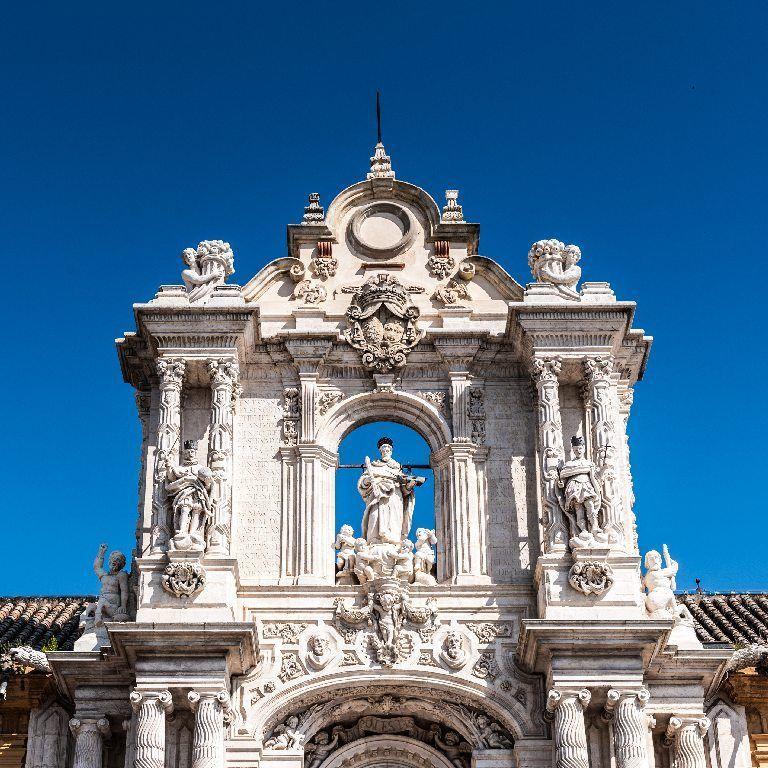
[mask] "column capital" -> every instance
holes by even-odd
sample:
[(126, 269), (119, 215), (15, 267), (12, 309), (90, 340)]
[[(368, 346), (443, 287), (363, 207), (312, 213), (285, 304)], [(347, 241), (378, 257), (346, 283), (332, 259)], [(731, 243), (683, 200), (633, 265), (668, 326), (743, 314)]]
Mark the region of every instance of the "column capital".
[(650, 692), (644, 687), (630, 689), (609, 689), (607, 693), (607, 699), (602, 716), (604, 720), (612, 720), (615, 715), (615, 710), (617, 706), (622, 700), (629, 699), (636, 699), (640, 708), (644, 708), (650, 698)]
[(601, 355), (597, 356), (584, 358), (582, 362), (585, 378), (590, 382), (605, 380), (609, 380), (614, 368), (614, 359), (612, 355)]
[(233, 355), (229, 357), (220, 357), (207, 359), (206, 366), (211, 379), (211, 385), (216, 386), (227, 385), (234, 386), (238, 383), (240, 371), (238, 361)]
[(572, 700), (579, 704), (584, 709), (587, 707), (591, 699), (591, 692), (585, 688), (554, 688), (549, 690), (547, 695), (545, 716), (547, 715), (552, 716), (558, 707), (565, 702)]
[(76, 739), (80, 733), (87, 730), (96, 731), (104, 738), (109, 738), (111, 735), (111, 728), (107, 717), (97, 718), (76, 717), (76, 716), (69, 720), (69, 728)]
[(186, 368), (186, 360), (181, 357), (159, 357), (156, 362), (156, 368), (161, 389), (170, 388), (181, 388)]
[(230, 694), (225, 690), (220, 690), (216, 692), (192, 690), (188, 692), (187, 698), (190, 704), (190, 708), (195, 714), (203, 701), (211, 701), (220, 707), (225, 723), (231, 722), (235, 713), (231, 703)]
[(562, 357), (555, 355), (536, 355), (532, 358), (530, 367), (532, 376), (536, 382), (553, 381), (557, 381), (562, 369)]
[(166, 714), (171, 714), (174, 710), (172, 695), (168, 690), (154, 691), (135, 690), (131, 692), (129, 697), (130, 703), (134, 711), (138, 712), (144, 704), (155, 702), (164, 710)]
[(687, 716), (677, 715), (673, 715), (669, 721), (665, 736), (665, 742), (670, 743), (685, 730), (689, 731), (694, 730), (702, 739), (711, 725), (711, 720), (703, 715)]

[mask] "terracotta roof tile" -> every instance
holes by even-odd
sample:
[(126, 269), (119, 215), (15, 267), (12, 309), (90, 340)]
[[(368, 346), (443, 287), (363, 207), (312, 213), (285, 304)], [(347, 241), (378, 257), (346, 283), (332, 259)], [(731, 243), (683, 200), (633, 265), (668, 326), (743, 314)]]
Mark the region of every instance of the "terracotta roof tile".
[(85, 608), (88, 602), (95, 601), (94, 597), (69, 596), (71, 597), (0, 597), (0, 647), (28, 645), (39, 650), (53, 638), (57, 641), (59, 650), (71, 650), (79, 632), (78, 628), (80, 615)]
[(695, 593), (677, 595), (677, 599), (689, 609), (694, 618), (697, 635), (702, 643), (720, 642), (742, 645), (768, 641), (768, 594), (762, 593)]

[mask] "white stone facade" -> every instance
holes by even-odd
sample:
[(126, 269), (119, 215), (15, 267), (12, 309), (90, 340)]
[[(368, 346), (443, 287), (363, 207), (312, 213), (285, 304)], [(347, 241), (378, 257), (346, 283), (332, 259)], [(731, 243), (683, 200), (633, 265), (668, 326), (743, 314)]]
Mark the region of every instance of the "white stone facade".
[[(454, 189), (443, 211), (423, 189), (397, 179), (382, 145), (374, 153), (368, 178), (342, 191), (325, 209), (312, 194), (302, 222), (288, 227), (288, 255), (269, 263), (241, 287), (225, 282), (237, 260), (227, 242), (210, 240), (184, 252), (184, 285), (163, 285), (153, 300), (135, 305), (136, 329), (116, 342), (124, 378), (136, 389), (142, 430), (139, 512), (127, 621), (110, 589), (124, 582), (112, 571), (102, 578), (102, 605), (117, 606), (74, 652), (48, 654), (59, 687), (72, 704), (76, 766), (327, 768), (379, 765), (454, 768), (544, 767), (703, 768), (711, 752), (732, 754), (734, 768), (745, 765), (743, 712), (713, 699), (729, 652), (701, 646), (672, 601), (676, 566), (665, 550), (643, 583), (635, 523), (627, 427), (633, 391), (645, 368), (652, 339), (632, 326), (635, 303), (618, 300), (606, 282), (580, 282), (590, 256), (551, 238), (534, 243), (528, 258), (534, 281), (524, 286), (479, 251), (479, 225), (466, 222)], [(339, 534), (333, 508), (339, 444), (357, 426), (379, 420), (397, 421), (419, 432), (430, 446), (436, 530), (420, 532), (415, 549), (393, 539), (384, 524)], [(388, 452), (361, 482), (361, 507), (397, 517), (407, 540), (408, 492), (425, 504), (419, 484), (386, 507)], [(523, 271), (526, 249), (510, 243)], [(44, 752), (44, 734), (34, 733), (36, 753)], [(46, 766), (63, 765), (54, 752)]]

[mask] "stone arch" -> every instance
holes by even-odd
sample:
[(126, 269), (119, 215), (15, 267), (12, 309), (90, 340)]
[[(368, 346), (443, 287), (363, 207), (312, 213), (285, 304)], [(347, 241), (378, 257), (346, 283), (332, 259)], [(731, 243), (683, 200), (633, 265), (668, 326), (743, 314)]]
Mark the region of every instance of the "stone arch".
[(329, 411), (326, 418), (319, 426), (317, 434), (317, 442), (329, 451), (336, 452), (342, 440), (358, 426), (376, 421), (393, 421), (415, 430), (426, 440), (432, 453), (439, 451), (452, 439), (450, 427), (438, 410), (431, 404), (409, 393), (376, 391), (358, 394), (342, 401)]
[(340, 748), (333, 753), (321, 764), (320, 768), (367, 768), (386, 764), (395, 768), (455, 768), (448, 758), (436, 749), (415, 739), (405, 736), (371, 736), (350, 743)]
[(300, 717), (299, 729), (308, 743), (318, 731), (334, 726), (333, 720), (349, 712), (358, 714), (417, 715), (456, 732), (474, 748), (486, 748), (474, 721), (475, 716), (483, 716), (500, 727), (510, 741), (543, 736), (545, 729), (540, 721), (512, 696), (488, 695), (487, 686), (431, 668), (423, 671), (405, 670), (369, 670), (339, 675), (338, 670), (309, 679), (303, 678), (288, 685), (268, 701), (263, 703), (249, 727), (253, 726), (258, 734), (268, 737), (277, 726), (291, 716)]

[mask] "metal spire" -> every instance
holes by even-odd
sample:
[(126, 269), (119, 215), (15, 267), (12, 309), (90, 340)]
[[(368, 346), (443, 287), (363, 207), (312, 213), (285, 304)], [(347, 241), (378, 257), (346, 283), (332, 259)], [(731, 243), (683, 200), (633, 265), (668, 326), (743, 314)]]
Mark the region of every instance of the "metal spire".
[(386, 153), (382, 140), (381, 119), (380, 93), (377, 89), (376, 97), (377, 137), (377, 143), (374, 150), (374, 156), (370, 158), (371, 165), (371, 169), (367, 176), (368, 179), (379, 178), (395, 178), (395, 174), (392, 168), (390, 158)]
[(377, 129), (377, 143), (382, 144), (381, 116), (380, 93), (378, 89), (376, 92), (376, 107)]

